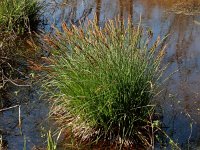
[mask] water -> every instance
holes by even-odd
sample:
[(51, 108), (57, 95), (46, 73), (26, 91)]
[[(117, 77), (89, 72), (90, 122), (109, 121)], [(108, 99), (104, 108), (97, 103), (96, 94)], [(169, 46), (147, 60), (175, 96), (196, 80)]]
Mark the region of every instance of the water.
[[(195, 0), (186, 1), (182, 0), (124, 0), (76, 0), (72, 1), (64, 0), (59, 0), (55, 1), (51, 0), (46, 0), (48, 6), (42, 18), (47, 19), (47, 24), (43, 25), (46, 32), (52, 32), (51, 25), (53, 24), (59, 28), (61, 27), (61, 22), (64, 21), (68, 23), (72, 22), (78, 25), (79, 20), (84, 23), (88, 18), (90, 19), (94, 18), (94, 13), (96, 13), (99, 24), (103, 25), (106, 20), (111, 19), (115, 19), (115, 17), (131, 18), (134, 24), (138, 24), (141, 16), (141, 25), (152, 30), (154, 34), (153, 38), (156, 39), (159, 35), (162, 39), (166, 37), (167, 49), (167, 54), (163, 63), (170, 63), (166, 74), (174, 73), (166, 83), (163, 95), (160, 99), (163, 110), (163, 121), (166, 127), (167, 132), (175, 142), (178, 142), (183, 149), (190, 145), (191, 149), (196, 149), (200, 148), (200, 93), (199, 95), (200, 87), (200, 41), (200, 13), (197, 13), (198, 7), (199, 2)], [(10, 110), (0, 114), (0, 119), (5, 121), (0, 122), (0, 128), (7, 132), (4, 137), (7, 141), (10, 149), (22, 149), (24, 140), (24, 134), (27, 138), (28, 149), (34, 146), (43, 145), (44, 140), (41, 137), (41, 126), (45, 126), (40, 124), (48, 115), (48, 110), (45, 103), (39, 99), (40, 93), (38, 93), (38, 89), (36, 88), (20, 88), (20, 92), (18, 98), (21, 102), (22, 106), (22, 125), (23, 135), (21, 135), (17, 125), (18, 119), (18, 110)], [(17, 99), (14, 95), (17, 88), (10, 89), (6, 92), (13, 97), (10, 101)], [(181, 2), (183, 4), (176, 5)], [(184, 7), (181, 9), (174, 9)]]
[[(33, 87), (20, 88), (12, 87), (14, 88), (10, 88), (7, 92), (10, 96), (5, 100), (9, 100), (14, 105), (18, 104), (21, 105), (20, 113), (21, 115), (20, 120), (22, 121), (22, 125), (20, 129), (19, 122), (19, 108), (17, 107), (4, 112), (0, 114), (0, 117), (2, 121), (0, 123), (0, 128), (1, 128), (3, 132), (3, 136), (8, 143), (8, 149), (23, 149), (24, 142), (26, 141), (27, 145), (27, 149), (30, 149), (35, 146), (39, 146), (43, 145), (44, 139), (41, 138), (42, 134), (42, 127), (45, 127), (48, 121), (45, 121), (46, 118), (48, 118), (48, 113), (47, 104), (46, 104), (39, 99), (39, 94), (37, 89)], [(25, 138), (26, 140), (23, 139)]]

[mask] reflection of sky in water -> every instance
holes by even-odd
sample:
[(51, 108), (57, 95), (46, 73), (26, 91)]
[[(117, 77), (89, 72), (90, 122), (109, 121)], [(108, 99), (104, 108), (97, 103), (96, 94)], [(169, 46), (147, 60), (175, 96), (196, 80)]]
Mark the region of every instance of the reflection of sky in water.
[[(0, 129), (2, 129), (3, 133), (3, 137), (8, 143), (8, 150), (22, 150), (24, 146), (24, 142), (25, 142), (24, 138), (26, 138), (27, 148), (27, 150), (31, 149), (35, 146), (40, 146), (44, 144), (46, 139), (42, 138), (41, 139), (42, 132), (41, 127), (45, 127), (48, 131), (48, 107), (46, 103), (40, 99), (40, 96), (39, 89), (34, 87), (30, 88), (31, 87), (15, 87), (11, 86), (7, 91), (6, 95), (9, 93), (8, 97), (6, 97), (5, 101), (11, 101), (12, 105), (17, 104), (21, 105), (21, 110), (20, 112), (22, 125), (20, 131), (19, 124), (19, 111), (18, 107), (6, 111), (2, 113), (0, 113)], [(17, 91), (19, 92), (16, 96), (15, 92)]]

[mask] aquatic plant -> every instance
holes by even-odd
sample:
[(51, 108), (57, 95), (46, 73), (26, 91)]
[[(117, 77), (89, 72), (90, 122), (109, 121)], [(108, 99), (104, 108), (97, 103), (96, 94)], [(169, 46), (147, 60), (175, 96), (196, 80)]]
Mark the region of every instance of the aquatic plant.
[[(17, 41), (15, 36), (10, 36), (10, 33), (1, 36), (1, 32), (0, 34), (0, 92), (3, 93), (3, 91), (2, 91), (8, 81), (9, 80), (11, 79), (13, 74), (17, 72), (17, 68), (16, 70), (15, 67), (18, 66), (19, 57), (18, 52), (19, 50), (18, 45), (22, 45), (22, 43), (18, 38), (18, 41)], [(1, 97), (1, 93), (0, 95)]]
[(4, 150), (7, 149), (7, 143), (3, 137), (3, 133), (1, 132), (3, 132), (0, 128), (0, 150)]
[(57, 143), (54, 141), (50, 130), (47, 135), (47, 150), (56, 150), (57, 149), (56, 146), (57, 148)]
[(104, 28), (100, 28), (97, 24), (96, 20), (92, 21), (88, 21), (87, 25), (77, 27), (72, 24), (70, 28), (63, 22), (61, 31), (55, 28), (55, 35), (49, 35), (45, 36), (44, 43), (51, 54), (49, 58), (44, 59), (50, 64), (45, 67), (46, 72), (45, 81), (43, 81), (43, 87), (53, 103), (52, 113), (56, 114), (58, 121), (63, 128), (71, 127), (74, 135), (84, 141), (91, 141), (106, 140), (117, 143), (121, 146), (130, 145), (138, 146), (139, 144), (150, 147), (154, 144), (150, 140), (154, 134), (152, 125), (154, 120), (153, 117), (155, 105), (153, 99), (158, 92), (160, 78), (164, 69), (159, 66), (164, 55), (164, 47), (161, 46), (159, 37), (154, 44), (140, 26), (134, 27), (129, 21), (126, 25), (123, 21), (109, 21), (105, 24)]
[(16, 33), (23, 33), (26, 31), (30, 32), (35, 26), (37, 26), (39, 18), (39, 11), (41, 10), (42, 6), (37, 0), (1, 0), (0, 3), (0, 29), (1, 33), (3, 31), (8, 32), (13, 31)]
[(3, 141), (1, 133), (0, 136), (0, 150), (3, 149)]

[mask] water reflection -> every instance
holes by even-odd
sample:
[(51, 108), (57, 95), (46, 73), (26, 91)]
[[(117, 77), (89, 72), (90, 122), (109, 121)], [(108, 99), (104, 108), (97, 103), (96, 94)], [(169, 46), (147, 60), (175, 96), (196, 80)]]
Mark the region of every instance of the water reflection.
[[(173, 37), (169, 39), (168, 43), (170, 43), (170, 47), (168, 50), (168, 61), (172, 62), (172, 64), (178, 71), (173, 81), (169, 87), (170, 92), (174, 93), (178, 93), (178, 97), (183, 100), (185, 110), (190, 111), (194, 114), (199, 114), (198, 109), (200, 105), (198, 105), (199, 101), (199, 95), (198, 91), (200, 90), (199, 83), (199, 69), (200, 71), (198, 57), (200, 53), (199, 46), (199, 42), (200, 38), (199, 34), (200, 30), (199, 26), (198, 26), (194, 24), (194, 20), (198, 19), (200, 17), (196, 16), (189, 16), (175, 15), (174, 20), (169, 29), (172, 36)], [(175, 87), (173, 89), (171, 85)], [(200, 121), (197, 117), (196, 119)]]
[[(26, 138), (27, 145), (27, 149), (30, 149), (36, 145), (38, 146), (42, 145), (44, 141), (41, 137), (41, 124), (48, 116), (48, 105), (39, 99), (40, 95), (41, 97), (39, 86), (30, 86), (32, 82), (30, 74), (31, 72), (28, 67), (28, 59), (32, 60), (33, 59), (38, 60), (36, 52), (26, 42), (31, 40), (30, 37), (19, 38), (15, 37), (11, 37), (7, 36), (6, 38), (0, 39), (0, 42), (3, 41), (0, 50), (0, 86), (3, 85), (5, 86), (0, 87), (0, 136), (2, 136), (5, 147), (8, 146), (8, 149), (23, 149), (24, 143), (24, 138)], [(19, 118), (21, 121), (21, 125), (19, 125)], [(20, 111), (18, 110), (20, 105)]]
[[(133, 14), (134, 0), (115, 0), (111, 1), (101, 0), (90, 0), (92, 1), (77, 0), (72, 2), (68, 2), (60, 0), (58, 1), (51, 1), (48, 8), (49, 12), (44, 14), (48, 21), (46, 28), (47, 31), (50, 30), (50, 25), (54, 24), (58, 27), (60, 27), (60, 22), (64, 21), (68, 23), (72, 23), (77, 24), (79, 21), (84, 22), (86, 18), (92, 19), (95, 16), (92, 14), (96, 14), (99, 24), (103, 23), (104, 22), (108, 19), (115, 19), (115, 17), (119, 15), (120, 17), (127, 18), (133, 18)], [(46, 0), (47, 4), (50, 0)]]
[[(6, 99), (2, 99), (5, 101), (10, 101), (12, 105), (10, 106), (20, 105), (21, 107), (21, 111), (20, 111), (22, 124), (20, 128), (19, 123), (19, 111), (18, 107), (14, 108), (1, 112), (0, 113), (0, 131), (2, 130), (3, 139), (7, 142), (8, 146), (7, 144), (9, 150), (20, 149), (18, 150), (23, 149), (25, 140), (23, 139), (26, 138), (27, 147), (25, 148), (29, 149), (33, 149), (32, 148), (37, 146), (38, 147), (42, 146), (43, 148), (46, 139), (44, 139), (41, 137), (43, 129), (42, 127), (43, 127), (48, 130), (48, 109), (47, 104), (40, 100), (40, 96), (39, 89), (36, 87), (20, 87), (10, 86), (4, 94), (8, 94), (7, 95)], [(43, 132), (46, 133), (47, 131)]]

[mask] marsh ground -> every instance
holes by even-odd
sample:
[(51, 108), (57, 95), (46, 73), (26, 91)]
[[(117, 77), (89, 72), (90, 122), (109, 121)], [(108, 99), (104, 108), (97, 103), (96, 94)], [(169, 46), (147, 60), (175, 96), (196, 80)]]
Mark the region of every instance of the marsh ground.
[[(159, 36), (163, 37), (169, 35), (165, 41), (168, 45), (167, 52), (164, 63), (169, 63), (169, 67), (166, 76), (173, 72), (175, 72), (165, 85), (165, 93), (161, 98), (161, 106), (163, 109), (163, 121), (165, 124), (167, 133), (184, 148), (190, 143), (192, 149), (197, 149), (200, 145), (200, 93), (200, 78), (199, 74), (200, 70), (200, 25), (197, 23), (200, 22), (200, 15), (198, 12), (199, 9), (197, 0), (185, 1), (170, 0), (166, 1), (160, 0), (104, 0), (93, 0), (89, 1), (77, 0), (73, 1), (61, 0), (56, 1), (46, 0), (47, 6), (42, 18), (47, 20), (45, 21), (43, 28), (46, 32), (51, 32), (51, 25), (53, 24), (58, 27), (60, 27), (63, 20), (69, 23), (70, 22), (77, 24), (79, 20), (83, 22), (88, 18), (92, 19), (95, 12), (101, 27), (107, 19), (113, 19), (119, 15), (124, 18), (131, 17), (134, 23), (137, 24), (141, 14), (142, 20), (142, 25), (150, 28), (154, 33), (153, 37), (156, 38)], [(22, 131), (23, 135), (21, 135), (18, 126), (18, 109), (14, 109), (3, 112), (0, 115), (0, 128), (3, 132), (3, 136), (8, 144), (8, 149), (23, 149), (24, 135), (27, 139), (28, 150), (35, 146), (44, 145), (44, 140), (41, 136), (42, 125), (40, 124), (48, 114), (47, 104), (39, 100), (40, 95), (39, 88), (35, 87), (23, 88), (25, 87), (9, 86), (1, 99), (7, 102), (10, 98), (11, 103), (10, 105), (22, 104), (21, 108), (22, 118)], [(185, 12), (180, 12), (180, 9), (176, 9), (178, 5), (184, 7)], [(183, 3), (188, 4), (189, 8), (186, 7)]]

